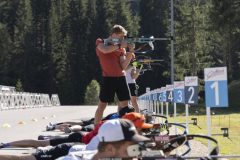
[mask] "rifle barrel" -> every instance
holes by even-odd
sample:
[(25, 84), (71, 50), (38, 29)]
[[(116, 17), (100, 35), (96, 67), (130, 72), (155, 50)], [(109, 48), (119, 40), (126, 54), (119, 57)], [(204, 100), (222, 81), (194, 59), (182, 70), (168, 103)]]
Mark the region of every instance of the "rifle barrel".
[(170, 38), (153, 38), (153, 40), (161, 41), (162, 40), (170, 40)]
[(197, 159), (206, 157), (207, 158), (240, 158), (240, 155), (211, 155), (207, 156), (192, 156), (194, 157), (188, 156), (190, 157), (184, 156), (180, 158), (187, 159)]

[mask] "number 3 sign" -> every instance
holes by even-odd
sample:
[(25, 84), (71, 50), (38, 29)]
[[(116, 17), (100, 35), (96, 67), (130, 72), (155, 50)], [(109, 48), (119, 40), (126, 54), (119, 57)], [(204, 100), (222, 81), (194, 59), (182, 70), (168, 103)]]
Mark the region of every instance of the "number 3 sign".
[(174, 81), (174, 92), (173, 90), (174, 94), (174, 102), (177, 103), (185, 103), (184, 85), (184, 81)]
[(214, 68), (205, 68), (204, 70), (205, 88), (206, 106), (209, 107), (227, 107), (228, 105), (228, 98), (227, 79), (227, 68), (225, 67), (218, 67)]
[(185, 77), (185, 104), (198, 104), (198, 77), (196, 76), (192, 76), (188, 77)]

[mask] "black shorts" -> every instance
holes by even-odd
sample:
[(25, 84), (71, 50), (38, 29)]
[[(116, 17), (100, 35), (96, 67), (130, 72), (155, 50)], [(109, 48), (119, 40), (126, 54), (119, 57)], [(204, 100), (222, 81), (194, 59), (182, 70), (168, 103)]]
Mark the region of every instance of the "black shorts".
[(138, 85), (137, 87), (136, 83), (130, 83), (128, 84), (131, 96), (138, 96)]
[(130, 99), (130, 95), (127, 83), (125, 77), (126, 76), (121, 76), (123, 77), (103, 77), (103, 80), (101, 86), (100, 92), (100, 96), (99, 97), (101, 101), (106, 103), (109, 102), (113, 102), (114, 100), (115, 92), (117, 96), (119, 101), (131, 100)]
[(55, 146), (59, 144), (66, 143), (71, 143), (76, 142), (74, 143), (78, 142), (78, 143), (82, 142), (82, 138), (83, 134), (80, 132), (75, 132), (77, 133), (72, 133), (65, 137), (56, 138), (52, 139), (50, 139), (50, 144), (51, 146)]
[(65, 144), (60, 144), (49, 149), (39, 150), (35, 151), (37, 152), (32, 154), (36, 159), (37, 160), (53, 160), (63, 156), (67, 155), (70, 149), (73, 145), (76, 145), (73, 143), (63, 143)]

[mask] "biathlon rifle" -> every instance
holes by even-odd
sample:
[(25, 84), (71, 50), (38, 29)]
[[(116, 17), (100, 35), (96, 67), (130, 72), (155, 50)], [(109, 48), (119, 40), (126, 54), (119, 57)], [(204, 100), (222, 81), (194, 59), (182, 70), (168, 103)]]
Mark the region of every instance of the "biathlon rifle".
[[(140, 153), (139, 158), (140, 156), (142, 160), (154, 160), (165, 159), (178, 160), (191, 159), (210, 160), (215, 160), (219, 157), (222, 157), (218, 155), (219, 151), (219, 149), (218, 142), (213, 138), (205, 135), (193, 134), (189, 135), (185, 134), (181, 135), (173, 135), (169, 136), (169, 140), (166, 139), (165, 136), (163, 137), (165, 142), (165, 138), (167, 143), (162, 143), (161, 137), (160, 139), (160, 143), (158, 142), (160, 138), (156, 138), (152, 139), (154, 143), (150, 146), (151, 145), (140, 144)], [(190, 140), (195, 140), (193, 139), (197, 138), (209, 140), (214, 143), (215, 143), (215, 147), (213, 147), (207, 155), (195, 156), (197, 157), (186, 156), (186, 152), (182, 154), (178, 155), (169, 155), (168, 153), (185, 144)], [(195, 148), (190, 148), (190, 146), (187, 146), (191, 149), (189, 151), (193, 150)], [(145, 150), (148, 152), (142, 152), (141, 150)], [(155, 152), (157, 151), (164, 151), (162, 152)], [(158, 148), (156, 151), (156, 145), (157, 147)], [(197, 149), (195, 150), (200, 150), (196, 147)], [(162, 136), (164, 135), (160, 135), (158, 136)], [(158, 143), (160, 146), (157, 145)]]
[(133, 66), (138, 67), (136, 66), (140, 66), (144, 64), (151, 65), (149, 64), (157, 62), (161, 62), (164, 60), (158, 59), (140, 59), (138, 60), (134, 60), (136, 61), (132, 62)]
[(134, 38), (130, 37), (123, 39), (114, 38), (110, 39), (104, 39), (104, 44), (107, 45), (113, 45), (111, 44), (115, 45), (119, 44), (124, 41), (130, 44), (140, 43), (143, 44), (148, 44), (151, 48), (151, 50), (154, 50), (154, 46), (153, 43), (155, 40), (159, 40), (157, 39), (152, 36), (148, 38), (144, 37), (140, 37)]
[(136, 60), (132, 62), (132, 65), (137, 68), (138, 67), (139, 67), (141, 72), (140, 71), (140, 75), (144, 74), (144, 72), (148, 70), (152, 70), (151, 64), (152, 65), (159, 65), (159, 61), (160, 62), (164, 61), (160, 59), (153, 59), (147, 58), (149, 59), (142, 59)]
[(123, 39), (114, 38), (110, 39), (104, 39), (104, 43), (105, 45), (114, 44), (118, 44), (124, 41), (125, 41), (130, 44), (137, 43), (151, 43), (155, 41), (155, 38), (152, 36), (148, 38), (143, 37), (137, 38), (133, 38), (131, 37)]

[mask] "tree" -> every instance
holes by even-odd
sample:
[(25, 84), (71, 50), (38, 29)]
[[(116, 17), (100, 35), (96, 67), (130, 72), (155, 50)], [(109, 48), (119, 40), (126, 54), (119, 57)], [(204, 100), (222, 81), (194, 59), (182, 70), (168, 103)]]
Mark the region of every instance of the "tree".
[(139, 17), (132, 14), (134, 13), (128, 11), (130, 11), (130, 6), (127, 2), (129, 1), (125, 0), (122, 0), (120, 1), (115, 1), (114, 7), (115, 15), (114, 21), (116, 24), (120, 24), (125, 27), (128, 31), (128, 34), (131, 36), (137, 36), (140, 28), (139, 25)]
[(49, 25), (50, 31), (50, 42), (51, 48), (50, 46), (51, 58), (51, 72), (53, 79), (53, 86), (51, 92), (52, 93), (58, 93), (59, 97), (61, 100), (63, 104), (65, 104), (69, 102), (72, 96), (71, 91), (70, 83), (71, 84), (70, 80), (71, 78), (68, 73), (69, 73), (69, 62), (67, 58), (68, 54), (68, 49), (70, 42), (68, 34), (68, 25), (67, 23), (69, 15), (68, 10), (69, 5), (69, 1), (67, 0), (53, 0), (52, 2), (51, 0), (51, 5)]
[(229, 67), (228, 68), (228, 76), (230, 80), (238, 79), (240, 78), (239, 71), (240, 73), (239, 59), (238, 54), (240, 49), (239, 45), (240, 39), (240, 26), (240, 17), (238, 16), (240, 13), (240, 0), (224, 0), (220, 1), (214, 0), (212, 2), (213, 4), (211, 12), (211, 19), (213, 23), (213, 26), (219, 36), (218, 35), (218, 40), (215, 45), (215, 49), (216, 59), (218, 60), (219, 64), (220, 65)]
[(94, 105), (98, 104), (99, 98), (98, 98), (100, 90), (100, 88), (99, 84), (96, 80), (92, 80), (90, 84), (87, 87), (85, 93), (84, 104), (90, 105)]
[[(139, 10), (140, 24), (141, 28), (140, 26), (139, 36), (144, 36), (146, 37), (153, 36), (157, 38), (162, 37), (160, 38), (167, 37), (169, 36), (167, 34), (168, 30), (168, 25), (167, 23), (169, 10), (168, 7), (168, 1), (164, 0), (159, 1), (155, 0), (141, 0), (139, 6), (140, 12)], [(151, 53), (146, 54), (146, 56), (150, 56), (153, 59), (160, 59), (164, 60), (161, 64), (156, 66), (152, 66), (153, 70), (154, 71), (149, 71), (144, 73), (138, 80), (138, 83), (140, 87), (140, 93), (145, 93), (145, 88), (148, 87), (153, 88), (157, 88), (161, 86), (161, 85), (165, 85), (169, 80), (170, 82), (170, 76), (167, 77), (162, 74), (167, 71), (168, 74), (170, 71), (170, 63), (169, 50), (167, 50), (168, 42), (169, 41), (155, 41), (154, 44), (154, 51)], [(143, 55), (136, 55), (137, 57)]]
[[(176, 34), (175, 32), (176, 38), (176, 63), (175, 67), (176, 71), (176, 79), (183, 80), (184, 76), (188, 75), (195, 76), (202, 74), (203, 68), (212, 66), (216, 63), (213, 60), (213, 46), (212, 48), (214, 37), (214, 33), (211, 29), (211, 22), (209, 16), (210, 9), (211, 5), (209, 1), (194, 0), (190, 2), (185, 0), (183, 1), (179, 1), (176, 5), (176, 17), (175, 15), (176, 23)], [(201, 80), (204, 76), (200, 76)]]
[(19, 92), (23, 92), (24, 91), (23, 88), (22, 83), (20, 79), (18, 79), (16, 85), (16, 91)]
[(11, 55), (9, 53), (11, 50), (11, 41), (5, 25), (1, 23), (0, 24), (0, 48), (1, 52), (0, 57), (0, 83), (3, 84), (8, 84), (8, 83), (10, 80), (10, 78), (8, 74), (9, 64), (11, 60)]
[(6, 52), (8, 56), (6, 57), (8, 57), (4, 62), (7, 67), (7, 71), (5, 75), (4, 74), (4, 79), (7, 79), (7, 83), (6, 81), (5, 84), (10, 85), (15, 85), (16, 82), (18, 77), (23, 77), (24, 70), (23, 68), (19, 68), (19, 66), (24, 64), (24, 49), (23, 44), (25, 36), (28, 30), (31, 23), (31, 16), (30, 12), (31, 12), (30, 4), (29, 0), (20, 0), (12, 1), (2, 0), (0, 6), (0, 20), (2, 24), (4, 24), (7, 37), (4, 37), (4, 41), (0, 44), (7, 46), (6, 44), (10, 44), (8, 50), (4, 49), (3, 53)]

